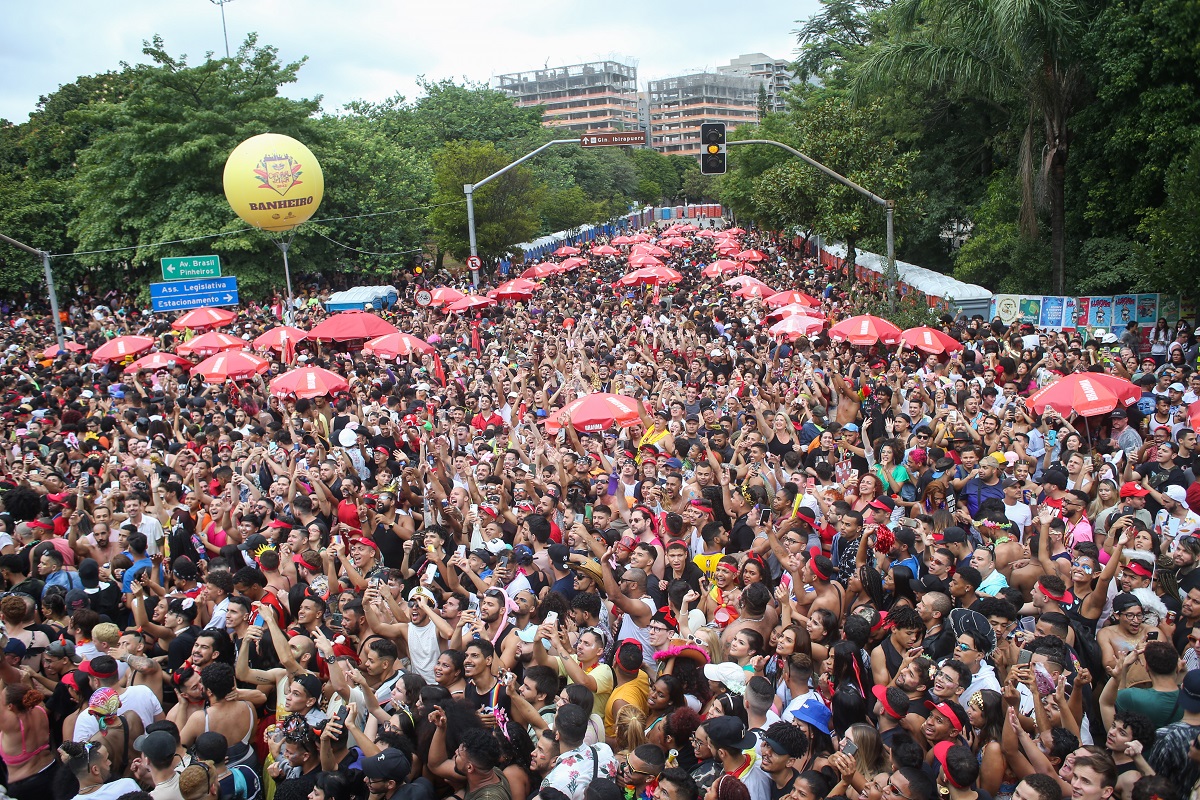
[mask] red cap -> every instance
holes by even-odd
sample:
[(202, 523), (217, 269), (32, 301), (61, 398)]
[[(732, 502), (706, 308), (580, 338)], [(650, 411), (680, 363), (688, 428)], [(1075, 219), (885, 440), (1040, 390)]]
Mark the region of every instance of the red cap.
[(1149, 494), (1149, 490), (1138, 483), (1130, 481), (1122, 484), (1119, 493), (1120, 498), (1139, 497), (1144, 497)]
[(936, 710), (949, 720), (954, 728), (960, 732), (964, 730), (967, 720), (959, 716), (958, 712), (945, 702), (935, 703), (930, 700), (925, 700), (925, 707), (931, 711)]
[(381, 552), (379, 545), (369, 538), (365, 537), (356, 537), (350, 539), (350, 545), (352, 546), (356, 544), (372, 548), (378, 552)]
[(965, 789), (970, 787), (960, 786), (952, 777), (947, 766), (947, 754), (950, 749), (956, 745), (951, 741), (942, 741), (935, 745), (933, 749), (933, 754), (942, 768), (942, 773), (950, 784), (956, 788)]
[(894, 719), (899, 720), (903, 719), (905, 715), (901, 713), (891, 706), (887, 699), (887, 685), (877, 684), (872, 688), (872, 692), (886, 714)]
[(1055, 595), (1048, 591), (1041, 583), (1036, 583), (1036, 587), (1046, 598), (1065, 605), (1070, 605), (1074, 600), (1073, 594), (1069, 590), (1065, 589), (1062, 595)]
[(1145, 577), (1149, 578), (1153, 576), (1152, 571), (1136, 560), (1132, 560), (1124, 567), (1129, 571), (1141, 577)]

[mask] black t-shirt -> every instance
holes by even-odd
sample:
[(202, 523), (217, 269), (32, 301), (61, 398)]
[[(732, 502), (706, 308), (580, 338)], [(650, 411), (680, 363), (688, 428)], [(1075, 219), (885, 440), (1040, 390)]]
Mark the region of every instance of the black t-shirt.
[(779, 800), (791, 793), (796, 779), (799, 773), (792, 769), (790, 771), (791, 775), (783, 787), (778, 787), (773, 778), (768, 781), (769, 789), (769, 800)]
[(923, 649), (930, 659), (937, 662), (950, 657), (953, 652), (957, 640), (952, 629), (944, 626), (941, 630), (931, 636), (926, 636), (923, 645)]
[(277, 782), (274, 796), (275, 800), (307, 800), (308, 796), (314, 787), (317, 779), (321, 772), (318, 767), (309, 772), (295, 778), (291, 778)]
[(379, 546), (382, 564), (390, 569), (400, 569), (404, 556), (403, 546), (404, 540), (389, 526), (379, 522), (376, 526), (372, 539)]
[(196, 626), (191, 626), (175, 636), (168, 646), (167, 652), (169, 672), (179, 668), (190, 656), (198, 634), (201, 630)]
[(467, 680), (463, 697), (477, 710), (486, 710), (496, 706), (503, 708), (506, 713), (510, 712), (510, 700), (503, 685), (497, 681), (494, 688), (483, 693), (479, 693), (473, 681)]
[(726, 552), (746, 552), (751, 549), (755, 536), (754, 530), (749, 524), (749, 514), (737, 518), (734, 522)]
[[(1161, 494), (1168, 485), (1178, 485), (1185, 488), (1189, 485), (1189, 481), (1184, 471), (1177, 466), (1167, 470), (1157, 463), (1150, 463), (1137, 466), (1136, 471), (1143, 477), (1148, 478), (1148, 483), (1150, 487)], [(1154, 498), (1152, 494), (1145, 497), (1145, 507), (1152, 519), (1162, 507)]]

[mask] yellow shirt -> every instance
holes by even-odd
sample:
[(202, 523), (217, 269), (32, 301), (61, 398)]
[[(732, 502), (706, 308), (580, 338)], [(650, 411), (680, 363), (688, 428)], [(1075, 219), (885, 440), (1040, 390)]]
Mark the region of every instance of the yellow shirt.
[[(593, 710), (605, 710), (614, 685), (614, 675), (611, 666), (600, 662), (587, 673), (595, 680), (597, 685), (594, 693), (595, 697), (593, 706)], [(564, 677), (569, 677), (561, 657), (554, 657), (558, 675)], [(572, 655), (570, 659), (578, 663), (578, 658)], [(575, 682), (569, 680), (570, 684)]]
[(644, 713), (648, 713), (648, 696), (650, 689), (648, 675), (643, 671), (639, 670), (637, 677), (613, 689), (605, 708), (604, 720), (606, 736), (611, 738), (616, 736), (614, 706), (617, 700), (622, 700), (641, 709)]

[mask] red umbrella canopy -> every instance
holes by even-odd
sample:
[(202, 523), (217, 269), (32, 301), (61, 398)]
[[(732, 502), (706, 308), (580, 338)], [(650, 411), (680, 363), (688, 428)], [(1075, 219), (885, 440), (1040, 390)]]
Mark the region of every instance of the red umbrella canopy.
[(252, 345), (255, 349), (264, 350), (268, 349), (281, 351), (284, 349), (285, 341), (290, 342), (293, 346), (308, 338), (308, 332), (291, 326), (276, 326), (263, 333), (253, 340)]
[(800, 304), (815, 308), (820, 306), (820, 302), (815, 298), (805, 293), (794, 290), (785, 290), (777, 293), (767, 298), (765, 302), (769, 307), (780, 307), (792, 304)]
[[(762, 281), (754, 277), (746, 275), (738, 275), (724, 282), (722, 286), (738, 286), (757, 285), (765, 289), (771, 288)], [(774, 293), (773, 290), (768, 292), (766, 296), (769, 296)]]
[[(86, 346), (82, 345), (70, 340), (65, 340), (64, 345), (65, 352), (81, 352), (87, 350)], [(58, 345), (54, 344), (42, 351), (42, 356), (48, 358), (53, 358), (60, 354)]]
[(192, 375), (199, 374), (209, 383), (218, 383), (230, 379), (241, 379), (265, 373), (270, 368), (270, 362), (266, 359), (248, 352), (240, 351), (229, 351), (214, 355), (204, 360), (192, 370)]
[(228, 350), (242, 349), (248, 346), (248, 342), (238, 337), (219, 332), (208, 332), (183, 343), (176, 348), (177, 352), (183, 355), (198, 355), (204, 357)]
[(513, 280), (506, 282), (487, 292), (487, 297), (497, 300), (528, 299), (541, 287), (528, 279), (518, 278)]
[(399, 332), (379, 337), (366, 342), (363, 347), (362, 352), (367, 355), (373, 355), (389, 359), (408, 355), (412, 353), (425, 353), (432, 354), (436, 348), (419, 338), (408, 333)]
[(756, 262), (766, 260), (767, 256), (759, 250), (749, 249), (736, 254), (736, 259), (742, 261), (752, 261)]
[(374, 314), (364, 311), (347, 311), (332, 315), (311, 329), (308, 338), (319, 341), (346, 341), (375, 338), (390, 333), (398, 332), (397, 328)]
[(650, 235), (644, 232), (639, 232), (628, 237), (632, 243), (647, 242), (651, 241)]
[(847, 341), (856, 346), (865, 346), (877, 343), (882, 343), (888, 345), (897, 343), (900, 339), (901, 331), (898, 327), (884, 319), (871, 315), (859, 315), (844, 320), (831, 327), (829, 331), (830, 338), (839, 341)]
[(601, 245), (590, 250), (591, 254), (604, 256), (617, 255), (620, 251), (613, 247), (608, 245)]
[(576, 255), (580, 252), (578, 248), (568, 245), (564, 245), (553, 251), (553, 255), (561, 257), (566, 256)]
[(631, 266), (636, 267), (661, 267), (665, 266), (664, 262), (652, 255), (644, 254), (631, 255), (629, 261)]
[(729, 274), (737, 272), (742, 268), (742, 264), (726, 259), (717, 259), (709, 264), (702, 273), (707, 277), (716, 277), (722, 274)]
[(729, 235), (741, 235), (745, 233), (745, 230), (738, 227), (727, 229), (722, 232)]
[(573, 401), (548, 417), (546, 423), (547, 433), (555, 434), (563, 427), (563, 415), (568, 415), (570, 423), (578, 432), (596, 432), (606, 430), (615, 426), (626, 428), (638, 423), (640, 419), (635, 398), (609, 393), (593, 393)]
[(771, 326), (768, 330), (773, 336), (790, 340), (809, 335), (814, 335), (820, 332), (824, 325), (824, 320), (802, 315), (791, 315)]
[[(450, 287), (438, 287), (431, 291), (431, 306), (437, 306), (448, 305), (464, 297), (464, 294)], [(549, 267), (554, 269), (554, 265), (539, 265)]]
[(674, 283), (682, 280), (682, 275), (674, 270), (661, 265), (644, 267), (627, 274), (615, 283), (620, 286), (632, 286), (638, 284), (649, 284)]
[(329, 370), (317, 367), (305, 367), (285, 373), (270, 382), (270, 391), (274, 394), (280, 396), (293, 395), (298, 398), (313, 398), (332, 394), (349, 389), (347, 381), (339, 375)]
[(629, 245), (633, 244), (635, 240), (629, 236), (617, 236), (611, 240), (611, 244), (621, 246)]
[(733, 255), (738, 253), (741, 248), (736, 242), (726, 242), (716, 246), (715, 251), (721, 255)]
[(466, 295), (448, 306), (446, 311), (457, 313), (487, 306), (497, 305), (497, 301), (488, 297), (473, 295)]
[[(521, 273), (520, 278), (539, 278), (553, 275), (560, 274), (561, 270), (559, 265), (548, 263), (540, 263), (532, 266)], [(462, 295), (460, 295), (453, 300), (461, 299)]]
[(670, 251), (662, 247), (655, 245), (639, 245), (634, 247), (631, 253), (631, 261), (635, 256), (642, 255), (647, 255), (661, 258), (671, 256)]
[(690, 242), (684, 239), (677, 237), (670, 237), (660, 241), (660, 245), (664, 247), (677, 248), (689, 246)]
[(795, 303), (773, 309), (768, 314), (768, 318), (775, 317), (783, 318), (791, 316), (800, 315), (807, 316), (818, 319), (826, 320), (826, 315), (819, 310), (799, 303)]
[(236, 312), (217, 308), (200, 308), (188, 311), (174, 321), (170, 326), (175, 330), (205, 330), (226, 325), (236, 319)]
[(570, 257), (559, 263), (558, 267), (560, 272), (570, 271), (587, 264), (586, 259), (578, 257)]
[(100, 346), (92, 355), (92, 361), (100, 363), (115, 361), (120, 361), (148, 350), (154, 345), (155, 340), (149, 337), (139, 336), (122, 336), (113, 339)]
[(703, 229), (698, 231), (694, 234), (696, 238), (713, 238), (717, 235), (714, 232), (708, 229)]
[(168, 353), (156, 352), (141, 357), (126, 367), (123, 372), (130, 373), (135, 373), (141, 370), (152, 370), (171, 369), (176, 366), (180, 366), (186, 369), (191, 366), (190, 362), (180, 356)]
[(761, 298), (768, 297), (776, 293), (771, 287), (758, 283), (747, 283), (732, 294), (737, 297), (749, 298), (750, 297)]
[(940, 354), (959, 351), (963, 349), (963, 345), (957, 340), (941, 331), (925, 326), (920, 326), (904, 330), (901, 335), (901, 342), (912, 348), (930, 354)]
[(1047, 407), (1053, 408), (1062, 415), (1069, 415), (1073, 410), (1083, 417), (1089, 417), (1107, 413), (1124, 404), (1117, 392), (1097, 377), (1111, 377), (1086, 372), (1070, 374), (1059, 379), (1031, 395), (1026, 402), (1028, 407), (1041, 415)]

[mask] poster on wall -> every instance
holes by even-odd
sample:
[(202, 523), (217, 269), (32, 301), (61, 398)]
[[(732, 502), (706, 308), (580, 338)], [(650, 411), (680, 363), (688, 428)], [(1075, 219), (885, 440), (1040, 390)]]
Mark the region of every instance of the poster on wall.
[(1043, 328), (1050, 328), (1061, 329), (1064, 325), (1065, 297), (1060, 297), (1051, 296), (1042, 298), (1039, 326)]
[(1001, 294), (995, 296), (993, 317), (998, 317), (1004, 325), (1009, 326), (1016, 322), (1020, 316), (1020, 299), (1018, 295)]
[(1039, 322), (1042, 300), (1043, 298), (1039, 296), (1021, 296), (1019, 303), (1019, 317), (1021, 322), (1037, 326)]
[(1089, 298), (1089, 311), (1087, 321), (1088, 327), (1108, 329), (1112, 324), (1112, 314), (1113, 298), (1093, 296)]
[(1170, 326), (1174, 327), (1180, 318), (1180, 300), (1178, 296), (1168, 295), (1160, 295), (1159, 300), (1159, 308), (1158, 315), (1166, 319)]
[(1090, 314), (1090, 297), (1078, 297), (1076, 304), (1076, 312), (1074, 316), (1076, 328), (1083, 328), (1087, 327)]
[(1123, 331), (1128, 323), (1136, 321), (1137, 313), (1137, 297), (1133, 295), (1118, 295), (1113, 298), (1112, 314), (1110, 326), (1115, 330)]
[(1186, 322), (1190, 325), (1194, 323), (1196, 319), (1196, 306), (1194, 298), (1186, 297), (1180, 297), (1180, 314), (1179, 319)]
[(1077, 298), (1067, 296), (1064, 300), (1064, 305), (1062, 315), (1063, 322), (1062, 323), (1064, 329), (1074, 329), (1076, 324), (1077, 310)]
[(1160, 298), (1159, 294), (1141, 294), (1137, 296), (1137, 314), (1136, 318), (1142, 328), (1153, 328), (1157, 321)]

